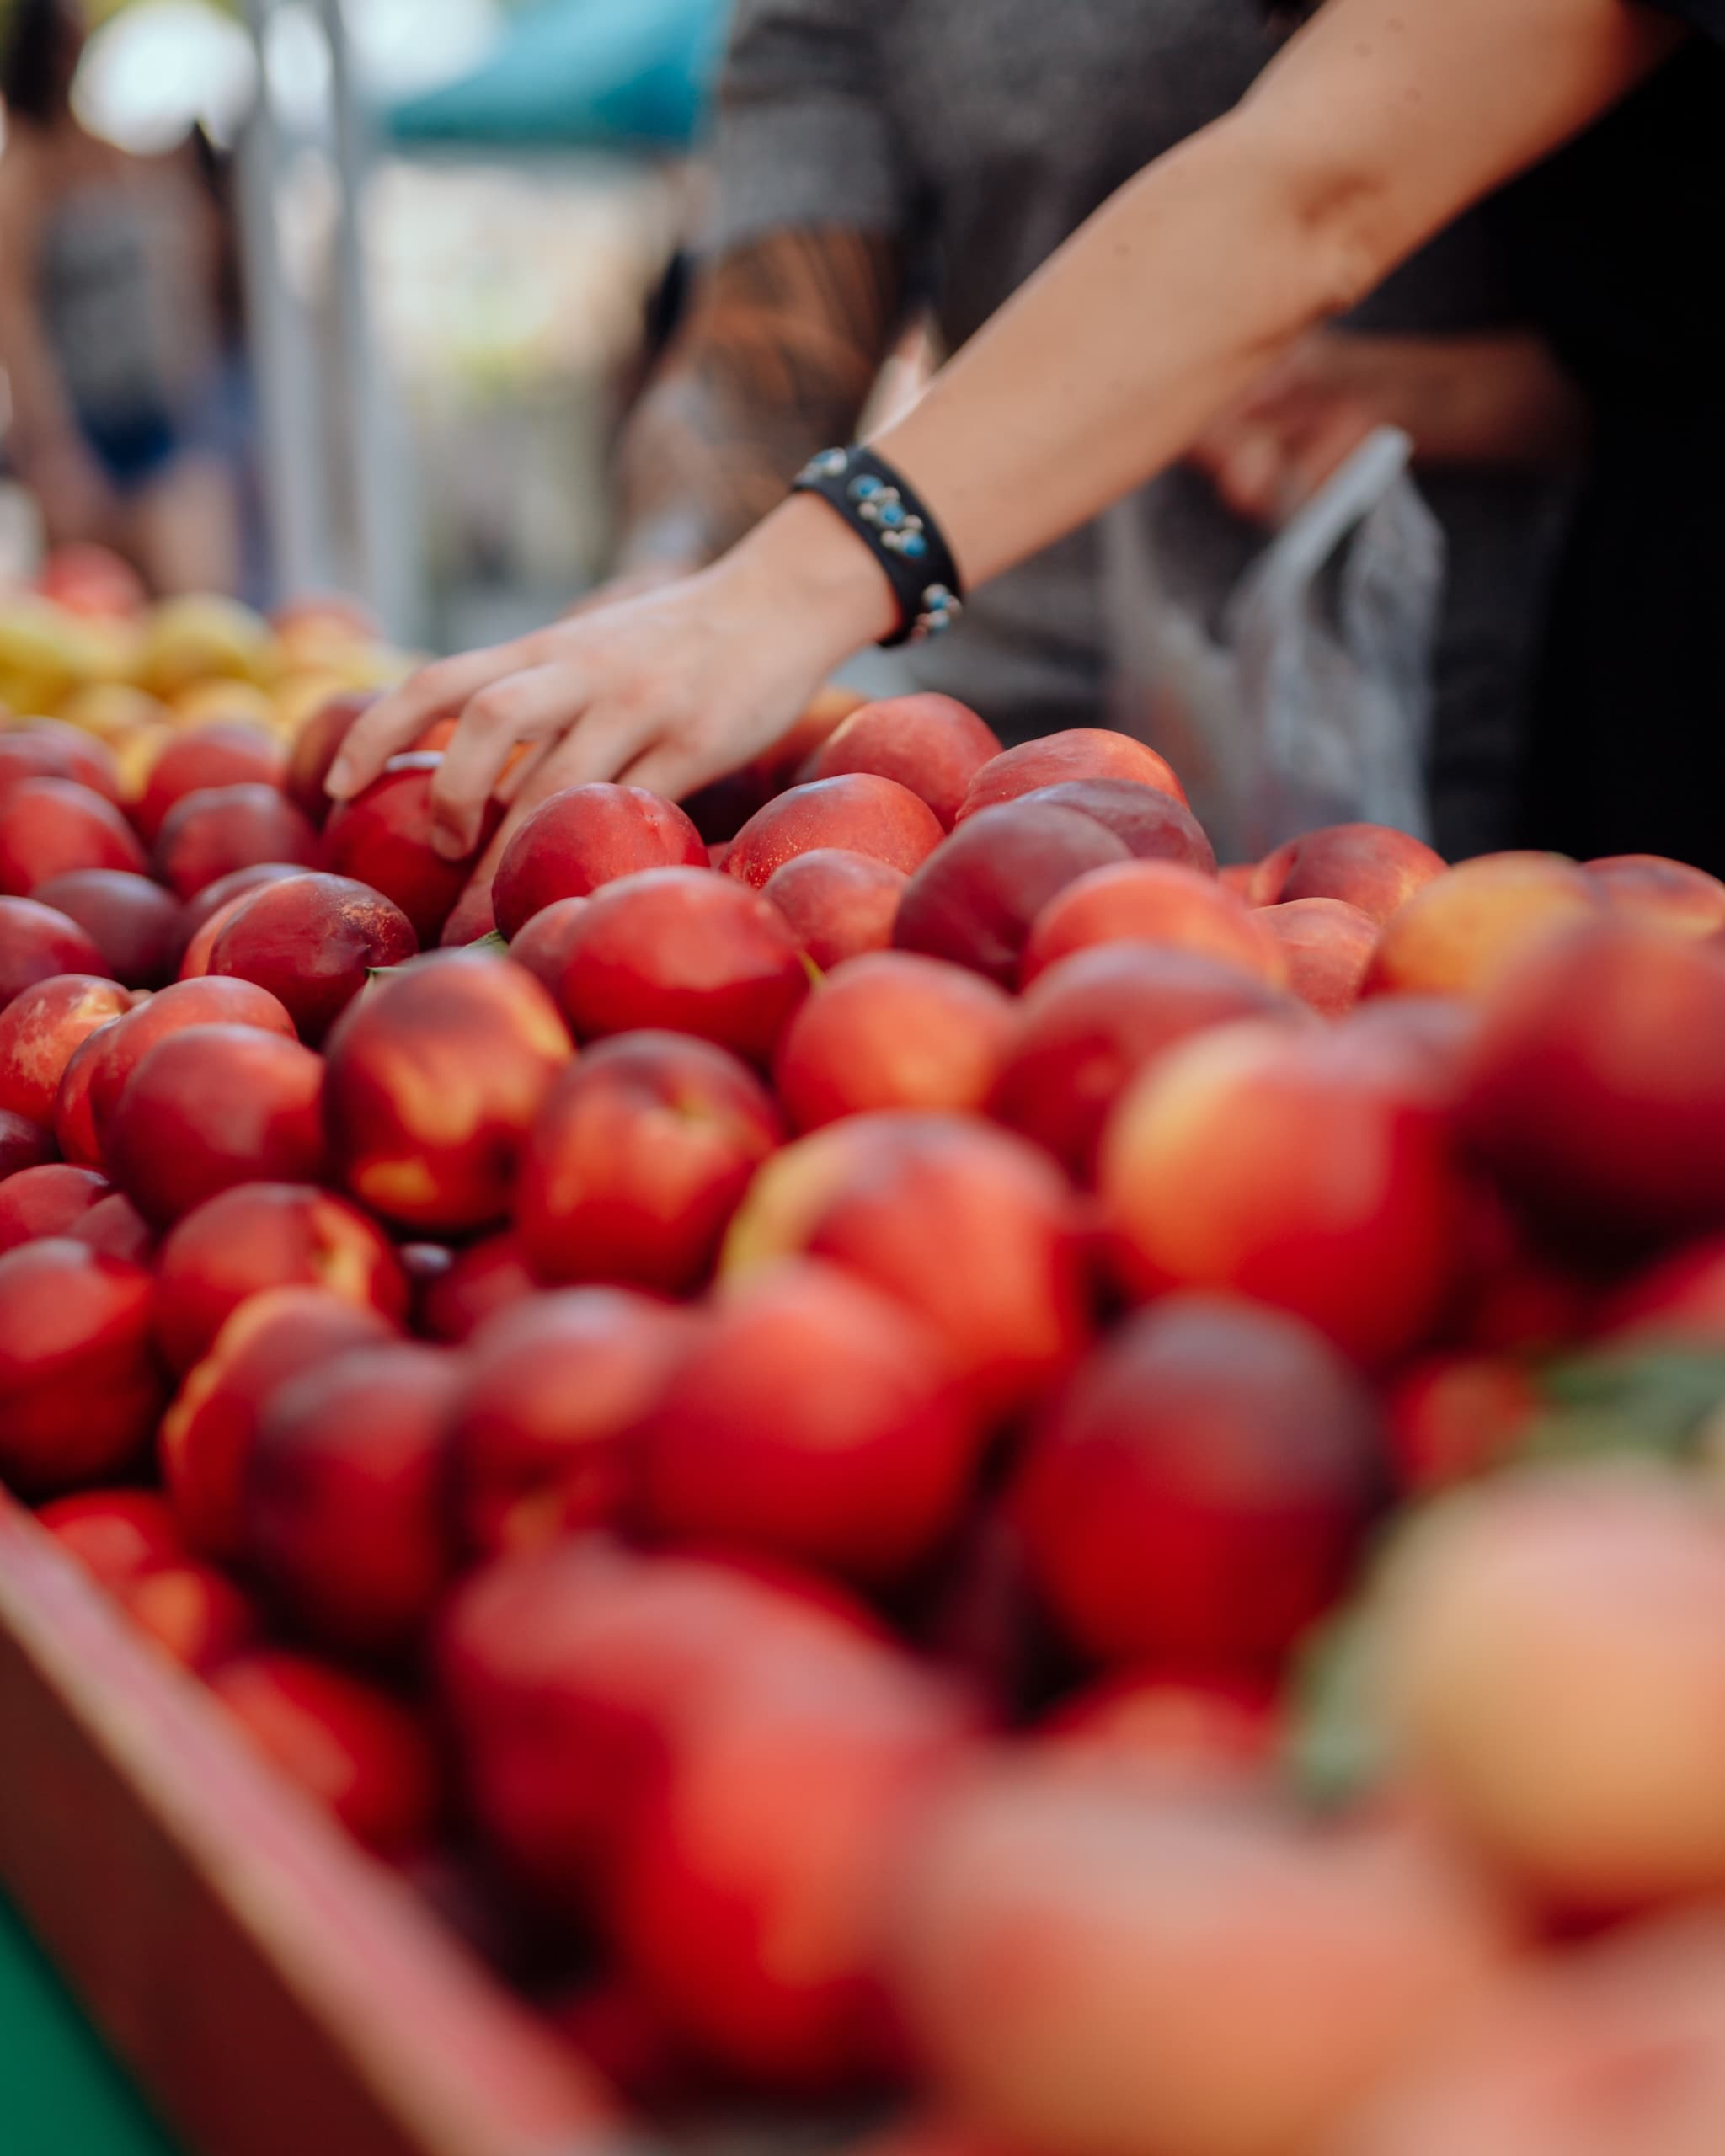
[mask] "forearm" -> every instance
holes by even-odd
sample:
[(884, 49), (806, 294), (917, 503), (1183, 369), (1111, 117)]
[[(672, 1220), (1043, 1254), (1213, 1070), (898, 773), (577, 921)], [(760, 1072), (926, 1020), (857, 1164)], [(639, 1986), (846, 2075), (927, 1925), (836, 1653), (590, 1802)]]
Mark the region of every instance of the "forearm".
[(968, 581), (980, 582), (1049, 542), (1174, 459), (1295, 335), (1346, 307), (1461, 209), (1589, 122), (1673, 48), (1674, 28), (1617, 0), (1331, 0), (1242, 106), (1129, 183), (946, 369), (913, 411), (879, 440), (937, 510)]
[(619, 458), (622, 525), (618, 566), (625, 574), (668, 563), (686, 566), (713, 560), (777, 505), (789, 479), (815, 450), (848, 437), (862, 410), (896, 323), (900, 291), (896, 251), (884, 236), (833, 228), (776, 233), (729, 253), (708, 272), (686, 328), (628, 424)]
[(1522, 470), (1550, 469), (1572, 464), (1584, 450), (1591, 419), (1588, 399), (1539, 335), (1525, 330), (1434, 337), (1337, 336), (1341, 385), (1347, 387), (1357, 346), (1359, 392), (1381, 420), (1402, 427), (1414, 439), (1416, 461), (1429, 467), (1482, 466)]

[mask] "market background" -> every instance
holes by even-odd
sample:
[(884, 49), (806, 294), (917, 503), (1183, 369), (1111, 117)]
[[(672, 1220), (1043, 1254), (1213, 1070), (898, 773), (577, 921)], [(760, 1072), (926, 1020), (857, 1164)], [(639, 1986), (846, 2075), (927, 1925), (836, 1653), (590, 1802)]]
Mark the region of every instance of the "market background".
[[(516, 632), (558, 611), (604, 571), (610, 542), (607, 452), (640, 372), (652, 301), (699, 211), (701, 130), (729, 12), (723, 0), (97, 0), (76, 104), (90, 129), (138, 153), (167, 151), (197, 126), (233, 159), (255, 413), (256, 601), (332, 589), (362, 597), (394, 640), (452, 648)], [(29, 577), (41, 546), (32, 503), (15, 482), (0, 479), (0, 583)]]

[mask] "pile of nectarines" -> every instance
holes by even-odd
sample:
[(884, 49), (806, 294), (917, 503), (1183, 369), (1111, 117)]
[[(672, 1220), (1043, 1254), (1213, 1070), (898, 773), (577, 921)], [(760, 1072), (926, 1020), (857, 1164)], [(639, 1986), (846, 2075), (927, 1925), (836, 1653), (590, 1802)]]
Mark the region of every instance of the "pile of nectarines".
[[(823, 703), (782, 751), (681, 806), (626, 785), (573, 787), (519, 821), (488, 879), (431, 846), (435, 734), (332, 814), (322, 782), (365, 694), (343, 680), (291, 735), (195, 689), (245, 643), (222, 616), (148, 629), (158, 740), (123, 769), (98, 729), (43, 718), (0, 728), (0, 1477), (154, 1648), (193, 1675), (279, 1769), (411, 1882), (649, 2116), (894, 2095), (905, 2107), (878, 2156), (1621, 2156), (1725, 2148), (1725, 885), (1674, 862), (1506, 854), (1452, 867), (1395, 830), (1339, 826), (1220, 871), (1170, 768), (1125, 736), (1083, 729), (1010, 750), (950, 698)], [(1349, 1773), (1309, 1770), (1344, 1694)]]

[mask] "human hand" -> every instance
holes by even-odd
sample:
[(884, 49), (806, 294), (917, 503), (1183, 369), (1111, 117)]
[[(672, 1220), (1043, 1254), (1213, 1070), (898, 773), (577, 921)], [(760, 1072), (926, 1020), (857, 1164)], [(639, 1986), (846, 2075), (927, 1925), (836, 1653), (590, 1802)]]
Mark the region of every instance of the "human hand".
[(1238, 515), (1271, 523), (1291, 515), (1376, 425), (1395, 424), (1412, 436), (1416, 460), (1425, 466), (1559, 470), (1572, 463), (1584, 447), (1591, 419), (1586, 400), (1536, 333), (1512, 329), (1442, 335), (1398, 335), (1332, 331), (1316, 333), (1292, 346), (1200, 439), (1188, 455)]
[(891, 590), (867, 548), (819, 500), (794, 496), (720, 563), (678, 583), (583, 612), (512, 643), (430, 664), (371, 707), (350, 731), (328, 782), (336, 799), (352, 798), (439, 718), (458, 717), (433, 786), (434, 843), (447, 858), (464, 858), (477, 845), (489, 799), (502, 799), (510, 811), (486, 858), (494, 858), (522, 819), (550, 793), (589, 782), (615, 779), (678, 798), (766, 749), (794, 722), (836, 664), (892, 625)]
[(1378, 426), (1399, 418), (1390, 366), (1378, 340), (1322, 331), (1297, 343), (1212, 424), (1188, 452), (1188, 461), (1207, 475), (1226, 506), (1249, 520), (1273, 525), (1288, 520)]

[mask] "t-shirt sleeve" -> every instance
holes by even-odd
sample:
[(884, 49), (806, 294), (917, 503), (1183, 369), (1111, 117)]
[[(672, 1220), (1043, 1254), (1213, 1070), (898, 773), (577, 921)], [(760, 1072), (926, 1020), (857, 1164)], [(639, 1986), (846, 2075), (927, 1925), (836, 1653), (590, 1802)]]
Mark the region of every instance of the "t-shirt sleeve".
[(738, 0), (719, 86), (715, 149), (717, 188), (702, 243), (709, 253), (751, 239), (770, 230), (835, 224), (876, 232), (896, 232), (905, 221), (907, 184), (880, 76), (876, 35), (871, 25), (881, 0)]

